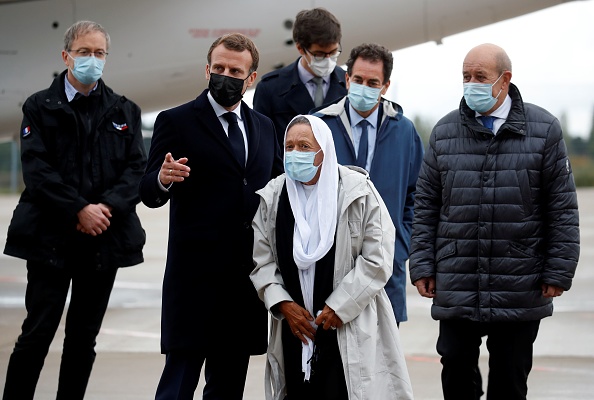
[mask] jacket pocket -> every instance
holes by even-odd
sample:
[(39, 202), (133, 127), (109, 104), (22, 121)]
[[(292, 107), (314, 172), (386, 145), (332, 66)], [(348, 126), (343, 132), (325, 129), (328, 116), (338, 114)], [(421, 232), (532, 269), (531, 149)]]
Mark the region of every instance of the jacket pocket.
[(114, 114), (107, 116), (103, 122), (103, 128), (106, 138), (103, 142), (106, 154), (112, 162), (119, 163), (125, 162), (127, 159), (129, 150), (134, 138), (134, 128), (129, 121), (126, 120), (123, 114), (114, 113)]
[(444, 259), (452, 256), (456, 254), (457, 253), (457, 249), (456, 242), (451, 242), (442, 247), (436, 251), (436, 262), (438, 262)]
[(519, 189), (522, 200), (522, 205), (524, 212), (523, 218), (529, 218), (532, 216), (534, 207), (532, 202), (531, 189), (529, 176), (527, 170), (524, 169), (517, 171), (517, 176)]
[(455, 175), (455, 172), (451, 171), (441, 172), (442, 197), (443, 213), (446, 217), (450, 215), (449, 214), (451, 203), (451, 197), (453, 188), (453, 184)]
[(39, 235), (37, 226), (40, 219), (40, 210), (34, 204), (25, 202), (19, 202), (14, 210), (12, 219), (7, 232), (7, 239), (10, 241), (14, 241), (22, 243), (34, 243), (36, 239)]
[(118, 223), (111, 226), (113, 238), (112, 248), (117, 249), (122, 253), (126, 253), (141, 252), (146, 242), (146, 232), (142, 226), (139, 218), (136, 213), (131, 213), (122, 217), (118, 222)]

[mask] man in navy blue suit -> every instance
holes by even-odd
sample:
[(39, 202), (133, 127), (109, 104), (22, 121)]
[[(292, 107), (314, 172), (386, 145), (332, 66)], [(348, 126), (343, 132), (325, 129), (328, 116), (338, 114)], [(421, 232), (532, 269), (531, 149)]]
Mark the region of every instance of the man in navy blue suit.
[(396, 236), (392, 275), (384, 288), (390, 299), (397, 322), (407, 321), (406, 296), (406, 262), (408, 258), (414, 211), (416, 184), (424, 153), (424, 145), (414, 126), (413, 122), (406, 117), (401, 106), (383, 97), (388, 90), (394, 62), (392, 53), (386, 47), (373, 43), (366, 43), (353, 48), (347, 61), (347, 81), (348, 95), (313, 114), (323, 119), (332, 131), (338, 162), (344, 165), (356, 165), (368, 171), (371, 179), (385, 202), (396, 229)]
[(271, 118), (275, 125), (279, 145), (283, 146), (286, 127), (291, 119), (299, 114), (306, 114), (311, 110), (346, 95), (345, 71), (336, 64), (341, 52), (341, 26), (336, 17), (324, 8), (315, 8), (310, 10), (302, 10), (297, 14), (293, 28), (293, 40), (300, 55), (296, 61), (283, 68), (264, 75), (256, 88), (253, 99), (254, 109)]
[(140, 184), (140, 195), (143, 203), (152, 208), (160, 207), (170, 201), (170, 216), (168, 250), (163, 286), (161, 334), (161, 352), (166, 355), (166, 362), (157, 390), (156, 399), (193, 399), (203, 364), (206, 382), (202, 399), (242, 399), (250, 356), (265, 353), (267, 346), (267, 312), (248, 277), (254, 266), (252, 259), (253, 233), (251, 222), (259, 203), (255, 191), (282, 172), (282, 161), (272, 120), (249, 108), (241, 99), (246, 90), (254, 83), (259, 60), (258, 50), (252, 41), (242, 34), (232, 33), (218, 38), (209, 49), (205, 73), (210, 85), (195, 100), (160, 113), (156, 119), (147, 168)]

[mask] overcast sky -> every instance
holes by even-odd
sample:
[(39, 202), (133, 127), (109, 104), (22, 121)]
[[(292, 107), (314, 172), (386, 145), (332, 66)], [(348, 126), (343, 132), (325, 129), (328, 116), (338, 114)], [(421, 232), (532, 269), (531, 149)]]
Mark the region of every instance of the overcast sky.
[(512, 81), (519, 89), (525, 102), (534, 103), (545, 108), (559, 118), (563, 112), (568, 116), (568, 134), (586, 136), (590, 131), (594, 109), (594, 0), (585, 0), (566, 3), (520, 17), (445, 38), (442, 44), (428, 43), (394, 52), (395, 63), (390, 89), (386, 97), (396, 101), (403, 107), (405, 115), (411, 118), (417, 115), (435, 122), (442, 116), (458, 106), (462, 95), (462, 62), (467, 52), (476, 45), (487, 42), (497, 44), (506, 50), (512, 62)]
[[(568, 119), (568, 135), (587, 137), (591, 128), (594, 109), (594, 0), (585, 0), (566, 3), (530, 14), (444, 38), (440, 45), (431, 42), (394, 52), (394, 69), (389, 90), (386, 97), (397, 102), (403, 107), (405, 115), (412, 119), (417, 115), (434, 124), (441, 116), (458, 107), (462, 94), (462, 63), (465, 56), (472, 47), (485, 42), (497, 44), (506, 50), (512, 62), (512, 81), (519, 89), (525, 102), (531, 102), (545, 108), (559, 118), (564, 112)], [(251, 105), (251, 97), (248, 93), (245, 98)]]

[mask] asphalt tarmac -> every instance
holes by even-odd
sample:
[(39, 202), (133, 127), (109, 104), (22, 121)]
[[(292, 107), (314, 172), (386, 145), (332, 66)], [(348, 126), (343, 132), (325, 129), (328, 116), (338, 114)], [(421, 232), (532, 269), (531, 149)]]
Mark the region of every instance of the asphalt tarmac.
[[(147, 234), (144, 264), (120, 270), (101, 331), (97, 339), (97, 356), (85, 399), (90, 400), (147, 400), (153, 398), (165, 359), (159, 352), (161, 285), (167, 244), (168, 206), (151, 210), (141, 204), (138, 210)], [(578, 190), (581, 231), (581, 256), (572, 289), (556, 299), (554, 315), (543, 320), (534, 350), (534, 365), (528, 381), (529, 390), (528, 398), (542, 400), (563, 400), (594, 399), (594, 188)], [(430, 300), (420, 297), (413, 286), (409, 285), (407, 291), (409, 321), (400, 324), (400, 333), (416, 400), (436, 400), (442, 398), (440, 379), (441, 366), (435, 348), (439, 324), (430, 317)], [(25, 261), (3, 255), (0, 258), (0, 393), (3, 389), (8, 360), (25, 316), (24, 299), (26, 284)], [(55, 400), (64, 327), (62, 323), (49, 351), (37, 388), (35, 400)], [(264, 356), (258, 356), (251, 359), (244, 400), (264, 400)], [(4, 246), (7, 228), (18, 196), (0, 196), (0, 247)], [(481, 352), (481, 369), (485, 381), (488, 370), (486, 349), (483, 344)], [(194, 398), (200, 399), (203, 382), (202, 378)], [(230, 331), (239, 327), (229, 326)]]

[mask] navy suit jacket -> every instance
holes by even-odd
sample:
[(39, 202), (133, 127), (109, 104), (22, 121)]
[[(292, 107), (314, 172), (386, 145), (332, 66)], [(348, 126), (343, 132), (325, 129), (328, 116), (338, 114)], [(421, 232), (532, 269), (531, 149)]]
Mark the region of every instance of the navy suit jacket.
[[(282, 161), (273, 125), (270, 119), (252, 110), (243, 101), (240, 106), (248, 136), (248, 157), (246, 165), (242, 166), (235, 157), (229, 140), (209, 101), (206, 90), (193, 101), (159, 113), (156, 121), (146, 170), (140, 185), (141, 201), (150, 208), (161, 207), (170, 201), (169, 233), (167, 259), (163, 284), (161, 350), (165, 354), (172, 350), (216, 350), (218, 346), (236, 346), (238, 354), (262, 354), (266, 352), (268, 320), (267, 311), (258, 297), (249, 276), (254, 266), (252, 257), (253, 241), (252, 219), (259, 204), (259, 197), (254, 193), (271, 179), (282, 173)], [(184, 182), (174, 183), (167, 193), (158, 186), (158, 174), (167, 152), (171, 152), (174, 158), (187, 157), (191, 172)], [(232, 340), (222, 332), (224, 327), (232, 334)]]
[[(256, 87), (253, 100), (253, 109), (273, 119), (280, 148), (284, 150), (284, 136), (286, 127), (292, 118), (300, 114), (308, 114), (315, 106), (314, 102), (305, 85), (300, 79), (298, 71), (299, 58), (295, 62), (281, 69), (265, 74)], [(347, 95), (345, 72), (341, 67), (336, 66), (330, 77), (330, 85), (323, 103), (330, 103)]]

